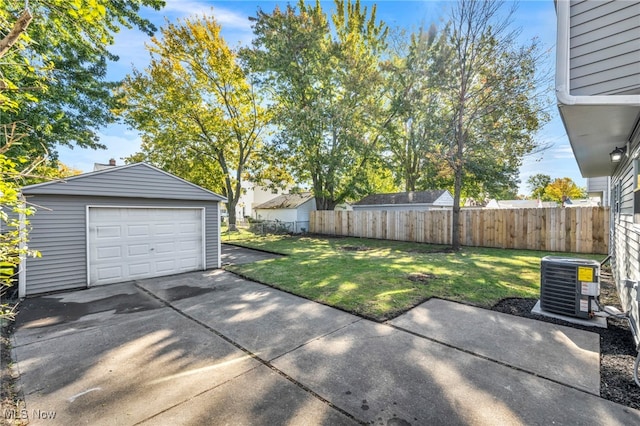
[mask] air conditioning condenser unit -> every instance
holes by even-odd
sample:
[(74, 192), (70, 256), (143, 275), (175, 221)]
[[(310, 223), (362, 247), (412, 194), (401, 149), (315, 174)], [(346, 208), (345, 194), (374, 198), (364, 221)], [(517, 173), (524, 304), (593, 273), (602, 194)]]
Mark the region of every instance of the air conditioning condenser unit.
[(545, 256), (541, 261), (540, 308), (544, 311), (562, 315), (583, 318), (592, 318), (595, 312), (599, 310), (597, 301), (600, 293), (600, 263), (594, 260), (551, 256)]

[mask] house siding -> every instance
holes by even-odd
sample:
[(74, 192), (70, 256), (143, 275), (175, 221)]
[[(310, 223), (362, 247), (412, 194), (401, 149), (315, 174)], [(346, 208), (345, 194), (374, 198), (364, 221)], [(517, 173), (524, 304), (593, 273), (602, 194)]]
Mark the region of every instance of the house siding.
[(570, 94), (575, 95), (621, 95), (640, 94), (640, 69), (637, 64), (640, 56), (640, 3), (624, 1), (604, 1), (598, 0), (580, 1), (572, 0), (570, 12)]
[(587, 192), (601, 192), (608, 191), (609, 187), (608, 186), (609, 177), (605, 176), (601, 177), (587, 178)]
[(608, 176), (601, 177), (587, 178), (587, 192), (589, 197), (600, 197), (601, 205), (606, 206), (610, 206), (610, 181)]
[(258, 220), (267, 220), (287, 222), (293, 222), (297, 221), (297, 209), (255, 209), (256, 214)]
[[(630, 288), (625, 285), (626, 280), (640, 281), (640, 223), (634, 223), (634, 189), (635, 175), (633, 155), (628, 158), (617, 168), (612, 180), (612, 225), (610, 251), (612, 258), (612, 270), (623, 310), (629, 313), (632, 325), (636, 333), (636, 344), (640, 344), (640, 317), (639, 304), (636, 300), (638, 289)], [(619, 185), (620, 209), (616, 212), (616, 190)], [(637, 137), (634, 145), (640, 142), (640, 137)]]
[(308, 226), (310, 218), (311, 211), (316, 211), (316, 205), (315, 198), (306, 202), (299, 206), (296, 210), (296, 220), (299, 222), (306, 222)]
[(206, 269), (219, 267), (219, 238), (218, 201), (178, 200), (120, 197), (82, 196), (43, 194), (34, 195), (26, 192), (27, 201), (32, 204), (38, 206), (36, 214), (30, 217), (29, 247), (41, 252), (42, 258), (28, 258), (26, 264), (27, 277), (26, 296), (60, 290), (83, 288), (87, 286), (87, 261), (86, 210), (87, 206), (147, 207), (205, 208), (205, 229)]
[(435, 206), (446, 207), (452, 207), (454, 203), (454, 201), (453, 197), (450, 193), (449, 191), (445, 191), (438, 199), (434, 201), (433, 205)]
[(94, 196), (98, 194), (105, 197), (129, 197), (159, 199), (167, 198), (167, 194), (171, 194), (171, 199), (190, 200), (210, 200), (214, 197), (224, 198), (181, 179), (146, 164), (140, 163), (129, 166), (123, 166), (92, 173), (77, 176), (61, 181), (29, 186), (24, 189), (30, 194), (54, 194), (84, 196)]

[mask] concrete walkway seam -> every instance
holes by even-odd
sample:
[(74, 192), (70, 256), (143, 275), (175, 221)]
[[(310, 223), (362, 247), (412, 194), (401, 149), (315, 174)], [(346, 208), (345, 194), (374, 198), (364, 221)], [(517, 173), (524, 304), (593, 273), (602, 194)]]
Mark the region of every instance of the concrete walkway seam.
[(511, 369), (517, 371), (525, 373), (554, 383), (566, 387), (576, 390), (591, 396), (600, 396), (577, 387), (551, 378), (546, 377), (531, 371), (515, 366), (510, 365), (502, 361), (496, 360), (484, 355), (462, 348), (457, 347), (451, 344), (404, 328), (387, 322), (383, 323), (398, 330), (430, 341), (447, 347), (485, 360)]
[(211, 391), (227, 384), (257, 369), (259, 367), (257, 366), (243, 372), (242, 373), (230, 378), (229, 379), (190, 397), (187, 399), (179, 402), (158, 412), (153, 415), (146, 418), (134, 424), (134, 425), (138, 425), (143, 424), (148, 421), (165, 413), (185, 403), (190, 400), (194, 399)]
[(290, 382), (332, 408), (344, 415), (350, 419), (355, 421), (362, 425), (366, 425), (367, 423), (357, 418), (347, 411), (337, 406), (308, 387), (287, 374), (283, 371), (277, 368), (267, 360), (263, 359), (227, 336), (223, 334), (201, 321), (180, 310), (167, 301), (157, 296), (140, 285), (138, 281), (134, 281), (134, 286), (162, 303), (182, 316), (198, 324), (237, 348), (252, 358), (264, 365)]
[(354, 324), (363, 320), (362, 318), (357, 318), (356, 320), (335, 329), (331, 331), (315, 337), (301, 344), (296, 347), (281, 354), (269, 360), (271, 362), (276, 360), (297, 350), (313, 342), (321, 339), (331, 335), (340, 331)]

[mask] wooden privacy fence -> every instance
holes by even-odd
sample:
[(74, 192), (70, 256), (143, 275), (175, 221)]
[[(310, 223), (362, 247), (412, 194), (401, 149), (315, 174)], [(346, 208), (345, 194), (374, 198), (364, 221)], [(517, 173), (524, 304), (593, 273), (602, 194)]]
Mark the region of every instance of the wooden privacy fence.
[[(610, 216), (608, 207), (573, 207), (566, 208), (494, 209), (463, 209), (460, 216), (461, 230), (461, 245), (470, 246), (581, 253), (608, 254)], [(381, 211), (311, 211), (309, 231), (316, 234), (358, 237), (451, 245), (452, 210), (416, 211)]]

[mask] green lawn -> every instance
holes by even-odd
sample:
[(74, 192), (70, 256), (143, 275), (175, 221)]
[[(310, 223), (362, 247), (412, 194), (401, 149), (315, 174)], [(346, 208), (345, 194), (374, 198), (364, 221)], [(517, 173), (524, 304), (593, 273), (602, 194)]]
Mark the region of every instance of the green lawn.
[[(288, 255), (282, 258), (241, 265), (231, 266), (227, 269), (249, 278), (295, 294), (377, 320), (389, 319), (433, 296), (490, 308), (501, 299), (509, 297), (538, 297), (540, 262), (541, 257), (554, 253), (483, 248), (466, 248), (456, 253), (446, 252), (447, 247), (421, 244), (353, 238), (335, 238), (279, 236), (251, 237), (242, 234), (235, 241), (233, 235), (222, 241)], [(600, 260), (605, 256), (573, 255), (573, 256)]]

